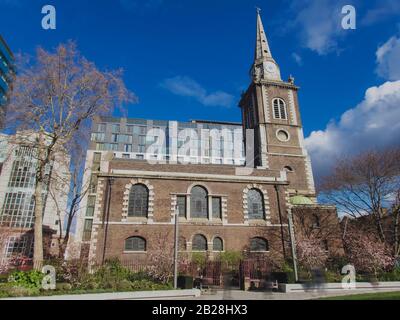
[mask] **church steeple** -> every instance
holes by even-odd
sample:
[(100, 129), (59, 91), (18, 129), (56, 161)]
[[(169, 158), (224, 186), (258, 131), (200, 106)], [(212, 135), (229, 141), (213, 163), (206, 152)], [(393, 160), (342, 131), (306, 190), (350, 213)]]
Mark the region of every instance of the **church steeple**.
[(257, 8), (257, 25), (256, 42), (254, 62), (252, 69), (252, 74), (255, 81), (258, 81), (262, 79), (267, 80), (281, 80), (280, 74), (279, 67), (273, 58), (264, 28), (260, 14), (261, 9)]
[(261, 9), (257, 8), (257, 25), (256, 44), (255, 57), (254, 62), (256, 63), (260, 63), (268, 59), (272, 59), (272, 55), (269, 46), (267, 38), (264, 29), (261, 18), (260, 13)]

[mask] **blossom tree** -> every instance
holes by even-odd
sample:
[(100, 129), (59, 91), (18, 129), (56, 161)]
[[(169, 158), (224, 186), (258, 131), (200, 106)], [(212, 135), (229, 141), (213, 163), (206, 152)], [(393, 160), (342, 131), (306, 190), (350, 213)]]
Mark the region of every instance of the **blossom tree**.
[(309, 271), (315, 268), (319, 268), (325, 265), (328, 258), (328, 252), (322, 247), (321, 240), (311, 234), (309, 237), (300, 236), (296, 240), (297, 260), (301, 266)]
[(349, 260), (355, 267), (357, 271), (372, 273), (376, 276), (381, 271), (387, 270), (393, 267), (394, 263), (394, 258), (386, 244), (384, 242), (380, 241), (378, 237), (372, 233), (368, 233), (354, 226), (352, 226), (344, 238), (344, 244), (346, 253)]

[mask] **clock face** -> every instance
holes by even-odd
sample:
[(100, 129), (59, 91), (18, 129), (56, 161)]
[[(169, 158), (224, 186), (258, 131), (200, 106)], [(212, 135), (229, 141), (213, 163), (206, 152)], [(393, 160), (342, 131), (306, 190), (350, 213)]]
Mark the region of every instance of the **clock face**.
[(276, 67), (274, 63), (270, 62), (266, 62), (268, 63), (265, 63), (265, 70), (269, 73), (274, 73), (276, 71)]

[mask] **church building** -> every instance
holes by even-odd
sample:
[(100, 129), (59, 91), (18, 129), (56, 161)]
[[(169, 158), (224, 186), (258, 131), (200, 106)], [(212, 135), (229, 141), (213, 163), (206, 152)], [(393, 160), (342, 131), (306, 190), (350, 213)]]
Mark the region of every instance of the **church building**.
[[(91, 187), (83, 202), (84, 210), (80, 213), (77, 228), (81, 257), (99, 264), (110, 258), (145, 263), (151, 254), (174, 242), (175, 213), (179, 212), (179, 245), (180, 253), (190, 257), (193, 252), (202, 252), (212, 259), (222, 252), (231, 251), (240, 252), (246, 256), (255, 255), (273, 260), (277, 265), (292, 255), (291, 246), (295, 241), (289, 237), (289, 217), (296, 214), (296, 210), (307, 210), (307, 215), (320, 221), (320, 216), (328, 215), (337, 224), (336, 208), (328, 206), (322, 206), (317, 203), (311, 162), (305, 147), (298, 97), (298, 88), (291, 77), (286, 81), (282, 80), (279, 66), (271, 51), (259, 12), (258, 11), (255, 56), (251, 71), (251, 83), (239, 102), (243, 123), (216, 122), (195, 120), (190, 122), (164, 121), (118, 118), (99, 118), (93, 124), (91, 145), (87, 154), (85, 180)], [(328, 251), (337, 249), (337, 239), (331, 238), (331, 233), (322, 240)]]

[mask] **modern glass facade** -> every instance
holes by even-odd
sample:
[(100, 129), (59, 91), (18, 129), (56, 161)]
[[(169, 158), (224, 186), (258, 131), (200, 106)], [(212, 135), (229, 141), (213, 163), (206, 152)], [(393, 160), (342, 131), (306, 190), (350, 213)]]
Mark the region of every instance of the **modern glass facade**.
[(165, 121), (104, 117), (94, 122), (92, 129), (90, 149), (98, 151), (113, 151), (115, 157), (119, 158), (171, 162), (199, 164), (213, 164), (244, 165), (243, 133), (241, 124), (237, 123), (204, 121), (194, 120), (190, 122)]
[(0, 129), (3, 128), (4, 123), (5, 111), (4, 106), (7, 102), (6, 93), (11, 87), (12, 80), (15, 74), (14, 63), (14, 59), (13, 55), (11, 51), (4, 40), (0, 34)]

